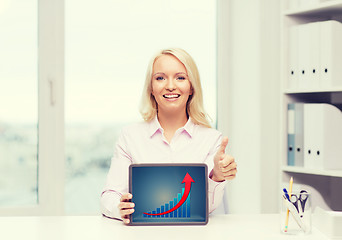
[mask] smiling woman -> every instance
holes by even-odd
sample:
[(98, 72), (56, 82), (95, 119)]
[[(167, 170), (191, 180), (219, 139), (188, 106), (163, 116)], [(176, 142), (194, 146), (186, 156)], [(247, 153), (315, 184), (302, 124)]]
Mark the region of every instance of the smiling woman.
[(203, 108), (202, 91), (197, 67), (192, 58), (186, 51), (178, 48), (164, 49), (154, 56), (150, 62), (147, 72), (142, 98), (141, 112), (146, 122), (130, 125), (123, 129), (118, 139), (105, 186), (101, 196), (102, 213), (106, 216), (123, 220), (126, 225), (130, 222), (129, 217), (134, 211), (134, 203), (130, 202), (132, 194), (128, 192), (128, 169), (131, 164), (140, 163), (204, 163), (208, 165), (209, 173), (208, 177), (209, 187), (209, 212), (213, 211), (222, 201), (226, 181), (235, 178), (236, 172), (236, 164), (233, 157), (225, 154), (225, 149), (228, 143), (228, 139), (223, 137), (220, 132), (210, 127)]

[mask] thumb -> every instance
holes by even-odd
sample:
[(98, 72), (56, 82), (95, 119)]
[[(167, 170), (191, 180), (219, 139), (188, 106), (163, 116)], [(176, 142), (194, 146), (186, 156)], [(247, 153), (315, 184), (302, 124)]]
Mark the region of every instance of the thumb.
[(224, 137), (222, 140), (221, 144), (217, 152), (217, 154), (225, 154), (225, 150), (227, 145), (228, 145), (228, 137)]

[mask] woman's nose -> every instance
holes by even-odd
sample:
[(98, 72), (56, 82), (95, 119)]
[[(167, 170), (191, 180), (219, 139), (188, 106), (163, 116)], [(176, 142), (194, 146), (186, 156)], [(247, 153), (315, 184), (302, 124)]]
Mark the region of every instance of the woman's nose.
[(165, 89), (166, 87), (166, 90), (172, 91), (176, 90), (176, 85), (174, 81), (175, 80), (170, 79), (166, 81), (168, 82), (167, 83)]

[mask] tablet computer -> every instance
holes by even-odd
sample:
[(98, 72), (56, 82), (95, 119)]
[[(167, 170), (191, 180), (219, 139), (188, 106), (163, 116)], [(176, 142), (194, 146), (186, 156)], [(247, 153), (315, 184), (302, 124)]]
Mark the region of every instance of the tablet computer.
[(130, 225), (174, 225), (207, 224), (208, 220), (208, 195), (207, 164), (131, 164), (129, 170), (129, 191), (133, 196), (131, 201), (135, 203), (135, 212), (130, 215)]

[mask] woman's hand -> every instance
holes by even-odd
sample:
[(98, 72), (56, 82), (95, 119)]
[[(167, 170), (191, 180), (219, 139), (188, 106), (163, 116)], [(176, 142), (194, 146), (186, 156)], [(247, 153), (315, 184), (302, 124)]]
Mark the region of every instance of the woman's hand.
[(131, 215), (134, 211), (134, 203), (128, 201), (131, 199), (132, 199), (132, 194), (128, 193), (125, 194), (123, 194), (120, 200), (120, 202), (118, 206), (119, 210), (120, 210), (120, 214), (122, 219), (125, 224), (129, 224), (130, 220), (129, 219), (130, 213)]
[(214, 157), (214, 163), (213, 174), (211, 178), (213, 180), (217, 182), (223, 181), (226, 180), (231, 180), (235, 178), (236, 177), (237, 169), (237, 165), (235, 161), (234, 157), (231, 156), (225, 153), (226, 146), (228, 145), (228, 137), (223, 137), (221, 145), (216, 154)]

